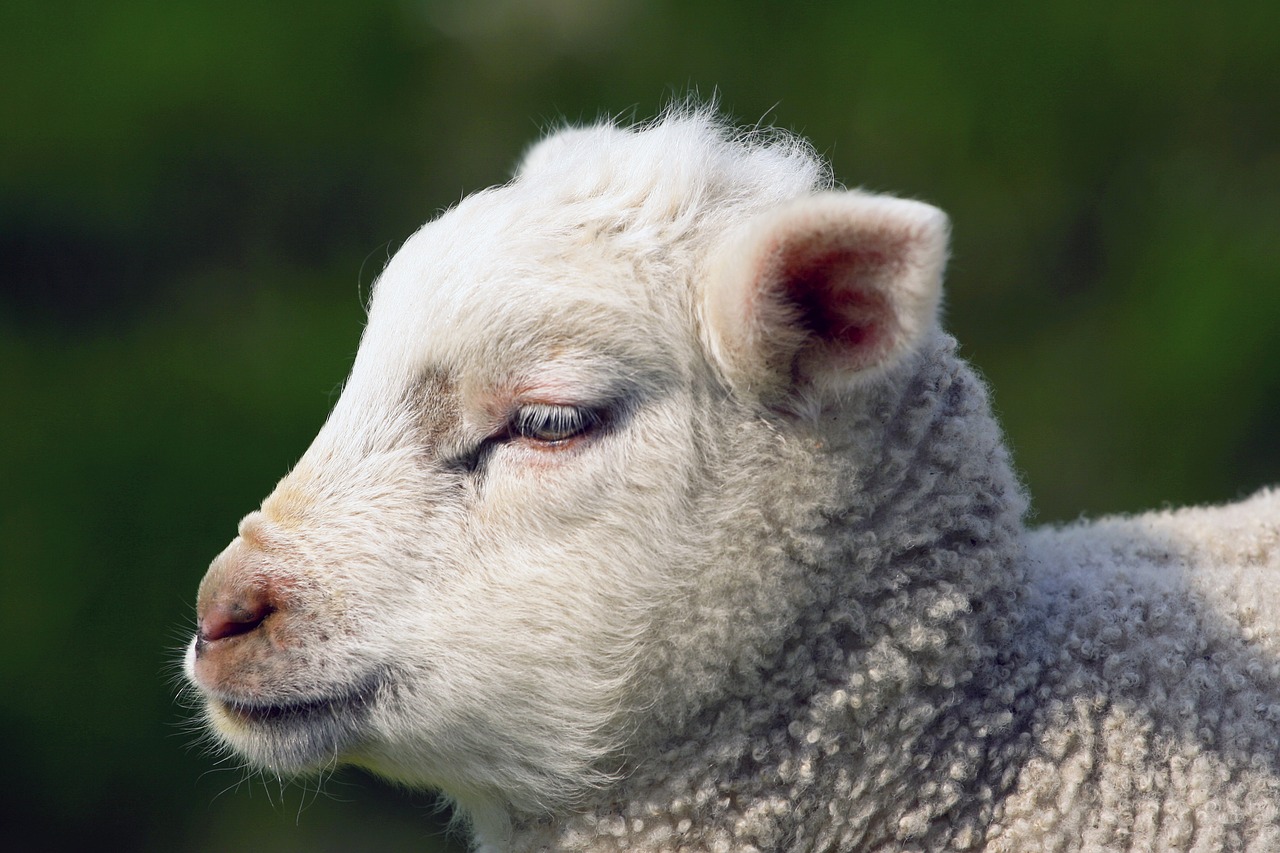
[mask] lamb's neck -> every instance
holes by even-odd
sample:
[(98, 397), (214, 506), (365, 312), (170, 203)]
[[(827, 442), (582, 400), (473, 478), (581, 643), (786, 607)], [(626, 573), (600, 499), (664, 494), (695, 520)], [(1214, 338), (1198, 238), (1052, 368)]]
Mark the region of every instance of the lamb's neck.
[[(799, 617), (792, 645), (844, 653), (841, 665), (851, 676), (888, 682), (885, 692), (919, 696), (940, 685), (946, 690), (971, 682), (990, 666), (995, 649), (1011, 647), (1010, 636), (1019, 629), (1026, 586), (1022, 556), (1026, 502), (991, 411), (985, 387), (969, 367), (955, 356), (953, 340), (940, 335), (896, 383), (888, 383), (858, 408), (858, 422), (843, 427), (851, 445), (839, 448), (839, 434), (825, 441), (832, 445), (829, 486), (817, 513), (820, 527), (794, 535), (791, 555), (812, 582), (813, 602)], [(883, 697), (867, 696), (875, 705), (885, 705)], [(784, 664), (778, 668), (784, 678), (791, 667)]]
[[(778, 836), (758, 835), (760, 849), (810, 848), (798, 840), (826, 834), (812, 849), (900, 849), (908, 840), (940, 835), (980, 839), (999, 793), (997, 780), (1019, 760), (1026, 705), (1037, 676), (1035, 662), (1017, 657), (1015, 636), (1023, 632), (1025, 584), (1021, 557), (1025, 503), (981, 381), (955, 356), (951, 340), (940, 338), (899, 384), (887, 384), (847, 432), (859, 445), (842, 450), (838, 434), (828, 437), (834, 474), (820, 529), (795, 535), (788, 552), (812, 580), (811, 604), (799, 615), (762, 684), (749, 684), (706, 717), (708, 745), (721, 757), (737, 742), (748, 746), (718, 772), (774, 781), (758, 790), (757, 805), (786, 801), (789, 816), (771, 824)], [(740, 822), (751, 809), (740, 785), (734, 789)], [(975, 760), (974, 743), (986, 744), (985, 755)]]

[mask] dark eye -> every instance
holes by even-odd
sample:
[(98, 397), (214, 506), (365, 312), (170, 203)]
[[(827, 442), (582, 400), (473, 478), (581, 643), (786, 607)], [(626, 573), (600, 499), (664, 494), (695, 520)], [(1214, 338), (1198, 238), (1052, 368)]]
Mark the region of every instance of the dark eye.
[(540, 404), (529, 404), (518, 409), (512, 420), (511, 431), (515, 436), (546, 444), (558, 444), (586, 435), (604, 423), (604, 413), (596, 410), (566, 405)]

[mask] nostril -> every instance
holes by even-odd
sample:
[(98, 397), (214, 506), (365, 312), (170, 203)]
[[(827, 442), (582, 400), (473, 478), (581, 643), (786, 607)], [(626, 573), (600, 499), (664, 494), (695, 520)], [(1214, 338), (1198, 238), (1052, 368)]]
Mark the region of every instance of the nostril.
[(205, 643), (252, 632), (276, 609), (262, 596), (250, 595), (234, 601), (213, 603), (199, 617), (199, 640)]

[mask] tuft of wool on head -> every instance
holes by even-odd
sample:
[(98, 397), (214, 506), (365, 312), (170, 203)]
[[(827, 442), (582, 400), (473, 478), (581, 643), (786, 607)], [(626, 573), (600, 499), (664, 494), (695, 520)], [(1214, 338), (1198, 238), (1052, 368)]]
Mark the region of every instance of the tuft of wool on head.
[(602, 231), (624, 237), (634, 249), (656, 251), (666, 242), (690, 236), (712, 236), (754, 212), (835, 186), (830, 168), (805, 139), (775, 128), (740, 130), (727, 125), (710, 106), (675, 106), (654, 121), (631, 129), (608, 122), (586, 127), (562, 129), (531, 147), (516, 170), (515, 184), (536, 193), (540, 203), (579, 222), (594, 222)]

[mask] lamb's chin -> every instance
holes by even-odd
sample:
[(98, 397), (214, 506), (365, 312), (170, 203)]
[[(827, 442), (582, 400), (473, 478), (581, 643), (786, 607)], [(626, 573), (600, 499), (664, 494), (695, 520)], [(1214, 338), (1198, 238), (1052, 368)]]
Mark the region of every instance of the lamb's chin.
[(269, 700), (244, 701), (212, 696), (206, 697), (206, 713), (208, 721), (219, 740), (261, 769), (284, 775), (298, 775), (332, 767), (368, 737), (370, 716), (385, 686), (385, 678), (372, 674), (355, 684), (308, 697), (292, 697), (274, 704)]

